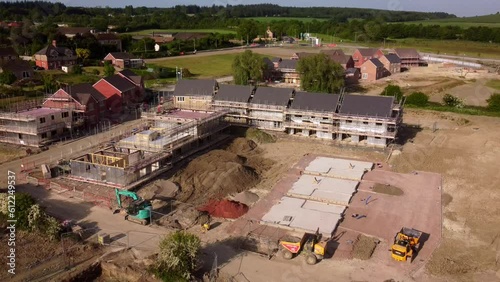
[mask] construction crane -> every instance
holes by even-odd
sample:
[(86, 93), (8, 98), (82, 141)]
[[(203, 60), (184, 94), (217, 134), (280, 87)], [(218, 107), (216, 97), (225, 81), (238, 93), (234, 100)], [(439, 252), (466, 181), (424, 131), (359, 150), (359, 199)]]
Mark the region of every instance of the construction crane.
[[(126, 214), (124, 219), (132, 222), (141, 224), (146, 225), (150, 223), (151, 211), (152, 207), (150, 202), (141, 198), (134, 192), (119, 189), (115, 189), (115, 192), (119, 210), (125, 210)], [(133, 201), (126, 207), (128, 208), (123, 208), (122, 203), (121, 196), (130, 197)]]
[(396, 235), (394, 239), (394, 243), (391, 248), (391, 254), (392, 258), (398, 261), (407, 261), (408, 258), (412, 258), (415, 253), (419, 247), (420, 242), (423, 232), (419, 231), (415, 229), (403, 227)]

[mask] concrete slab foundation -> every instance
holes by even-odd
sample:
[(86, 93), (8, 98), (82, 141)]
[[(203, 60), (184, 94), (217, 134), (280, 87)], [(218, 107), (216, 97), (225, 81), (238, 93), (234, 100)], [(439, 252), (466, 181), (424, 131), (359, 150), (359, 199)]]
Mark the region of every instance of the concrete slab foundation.
[(359, 161), (340, 159), (334, 158), (318, 157), (314, 160), (306, 167), (305, 172), (306, 174), (326, 176), (331, 177), (343, 179), (347, 179), (360, 181), (365, 172), (370, 171), (373, 167), (373, 163)]

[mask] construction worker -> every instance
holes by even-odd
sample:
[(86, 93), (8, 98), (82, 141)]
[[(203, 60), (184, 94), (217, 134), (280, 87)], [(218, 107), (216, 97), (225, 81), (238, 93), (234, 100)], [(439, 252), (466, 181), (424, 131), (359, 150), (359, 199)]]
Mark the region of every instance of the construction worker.
[(205, 233), (210, 229), (210, 224), (208, 223), (206, 223), (202, 225), (202, 232)]

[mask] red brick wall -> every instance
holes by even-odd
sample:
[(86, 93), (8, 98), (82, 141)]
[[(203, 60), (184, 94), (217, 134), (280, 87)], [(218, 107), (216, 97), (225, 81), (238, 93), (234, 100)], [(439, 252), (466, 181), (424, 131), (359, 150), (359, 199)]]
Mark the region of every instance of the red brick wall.
[(69, 101), (56, 101), (48, 99), (42, 104), (46, 107), (64, 109), (70, 109), (83, 110), (85, 109), (84, 105), (81, 105), (68, 94), (65, 90), (61, 89), (60, 89), (50, 96), (50, 98), (55, 98), (66, 99)]

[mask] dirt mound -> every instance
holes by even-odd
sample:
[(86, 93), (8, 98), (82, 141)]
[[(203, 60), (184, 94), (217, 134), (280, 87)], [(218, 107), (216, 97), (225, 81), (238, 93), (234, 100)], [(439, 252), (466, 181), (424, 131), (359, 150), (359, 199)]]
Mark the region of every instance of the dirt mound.
[(165, 180), (161, 179), (154, 182), (139, 190), (137, 193), (140, 196), (144, 199), (152, 200), (153, 199), (165, 200), (170, 199), (175, 197), (179, 189), (177, 185), (169, 180)]
[(248, 153), (254, 151), (257, 147), (258, 146), (254, 141), (243, 138), (237, 138), (228, 146), (226, 150), (233, 153), (238, 155)]
[(256, 194), (248, 191), (244, 191), (242, 192), (237, 194), (231, 199), (238, 202), (239, 202), (248, 206), (252, 206), (253, 204), (259, 200), (259, 196)]
[(360, 235), (354, 244), (353, 249), (353, 258), (364, 260), (368, 260), (372, 255), (379, 241), (375, 239), (367, 236), (361, 235)]
[(214, 150), (201, 156), (190, 162), (188, 166), (173, 177), (173, 181), (179, 184), (181, 191), (178, 196), (177, 199), (183, 202), (189, 202), (193, 204), (201, 204), (212, 198), (222, 198), (227, 195), (244, 191), (256, 185), (261, 180), (255, 169), (245, 164), (246, 159), (228, 151), (220, 150)]
[(245, 214), (248, 210), (248, 206), (244, 204), (235, 201), (227, 200), (221, 200), (219, 201), (215, 200), (211, 200), (208, 204), (201, 208), (200, 207), (200, 211), (206, 211), (211, 215), (215, 217), (227, 218), (234, 219), (239, 217)]

